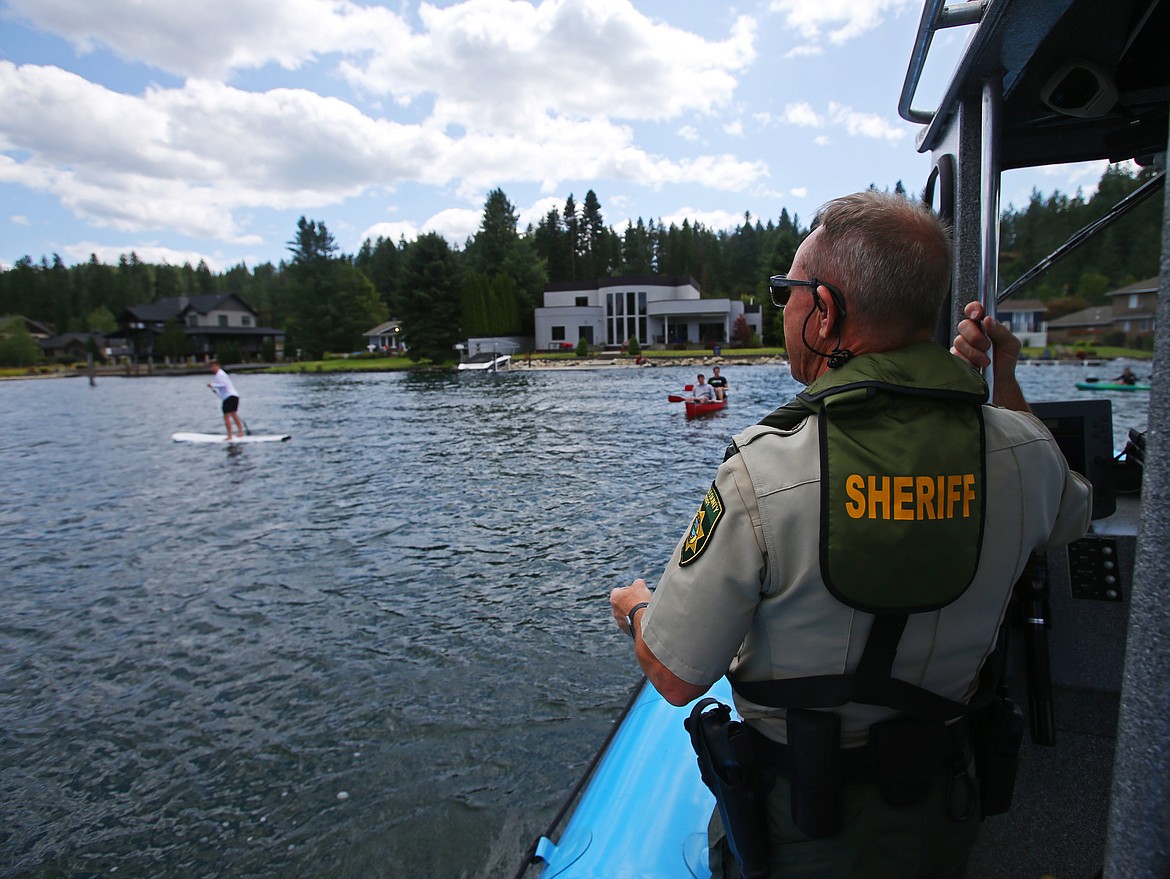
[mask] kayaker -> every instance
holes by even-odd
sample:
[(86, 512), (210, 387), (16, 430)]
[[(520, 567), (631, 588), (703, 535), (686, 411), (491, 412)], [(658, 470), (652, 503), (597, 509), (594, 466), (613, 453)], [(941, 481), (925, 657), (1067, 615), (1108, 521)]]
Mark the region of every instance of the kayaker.
[(686, 402), (692, 402), (696, 403), (711, 402), (715, 400), (716, 394), (715, 390), (710, 384), (706, 383), (705, 375), (701, 373), (697, 375), (697, 383), (693, 388), (690, 395), (686, 398)]
[(729, 389), (727, 379), (721, 375), (720, 366), (714, 366), (712, 370), (713, 374), (708, 384), (714, 389), (718, 400), (724, 400)]
[(1128, 385), (1133, 385), (1138, 382), (1138, 378), (1127, 365), (1120, 375), (1114, 378), (1112, 381)]
[[(1014, 373), (1021, 342), (976, 303), (968, 304), (950, 353), (931, 340), (952, 277), (950, 233), (928, 208), (896, 195), (868, 190), (824, 205), (786, 275), (771, 279), (773, 302), (782, 308), (792, 376), (808, 386), (797, 398), (737, 436), (652, 594), (642, 578), (610, 593), (614, 621), (633, 636), (638, 663), (668, 702), (685, 706), (727, 673), (758, 761), (753, 771), (766, 810), (766, 852), (773, 877), (960, 877), (981, 824), (979, 790), (972, 764), (972, 729), (961, 713), (978, 689), (980, 669), (991, 654), (1013, 587), (1034, 550), (1062, 545), (1083, 535), (1090, 521), (1091, 487), (1068, 466), (1050, 433), (1031, 415)], [(710, 829), (712, 875), (739, 875), (716, 811)], [(995, 405), (987, 405), (987, 384), (971, 366), (987, 367), (994, 346)], [(947, 708), (940, 718), (921, 719), (923, 702)]]

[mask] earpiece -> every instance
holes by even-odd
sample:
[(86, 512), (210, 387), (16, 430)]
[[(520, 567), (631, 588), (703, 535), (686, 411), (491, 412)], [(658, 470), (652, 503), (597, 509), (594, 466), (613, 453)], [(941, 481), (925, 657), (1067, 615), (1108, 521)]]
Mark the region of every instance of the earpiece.
[(825, 285), (830, 292), (839, 311), (838, 319), (834, 328), (837, 339), (837, 344), (831, 352), (822, 352), (812, 346), (808, 341), (806, 335), (809, 323), (816, 312), (827, 313), (827, 307), (822, 304), (817, 296), (813, 296), (814, 307), (808, 314), (802, 327), (801, 338), (807, 349), (820, 356), (827, 358), (827, 366), (834, 369), (843, 366), (854, 356), (852, 352), (840, 347), (841, 335), (841, 325), (845, 316), (844, 302), (837, 291), (829, 285)]
[(833, 369), (841, 367), (846, 363), (854, 356), (852, 352), (847, 349), (836, 348), (828, 355), (827, 362), (828, 367)]

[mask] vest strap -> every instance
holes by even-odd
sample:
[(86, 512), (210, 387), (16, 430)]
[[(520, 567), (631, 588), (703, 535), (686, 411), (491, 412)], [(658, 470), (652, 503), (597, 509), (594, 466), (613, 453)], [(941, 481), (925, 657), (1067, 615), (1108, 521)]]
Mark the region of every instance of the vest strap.
[(992, 689), (984, 686), (988, 681), (982, 680), (979, 690), (968, 704), (961, 703), (891, 676), (898, 644), (908, 622), (908, 614), (876, 615), (855, 673), (756, 681), (729, 680), (736, 695), (756, 704), (776, 708), (828, 709), (840, 707), (850, 702), (885, 707), (928, 721), (948, 722), (968, 714), (988, 703)]

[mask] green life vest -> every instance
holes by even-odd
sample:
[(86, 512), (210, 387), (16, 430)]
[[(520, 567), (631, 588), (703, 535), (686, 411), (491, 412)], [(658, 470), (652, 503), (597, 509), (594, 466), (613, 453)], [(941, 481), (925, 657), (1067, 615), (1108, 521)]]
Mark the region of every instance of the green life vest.
[(760, 424), (790, 430), (814, 413), (818, 416), (821, 466), (820, 557), (822, 578), (834, 597), (849, 606), (877, 616), (857, 673), (778, 681), (732, 682), (737, 692), (756, 703), (781, 707), (829, 707), (851, 701), (893, 707), (920, 717), (942, 718), (960, 716), (966, 707), (888, 676), (909, 614), (938, 610), (958, 599), (973, 582), (981, 552), (986, 504), (985, 437), (981, 408), (988, 395), (984, 379), (934, 342), (920, 342), (892, 352), (859, 356), (819, 377), (791, 402), (765, 418)]
[(791, 403), (764, 419), (763, 424), (790, 427), (814, 411), (819, 417), (821, 468), (821, 561), (823, 578), (832, 594), (847, 605), (871, 613), (923, 612), (940, 608), (959, 598), (974, 578), (983, 536), (986, 484), (982, 408), (988, 390), (983, 378), (931, 341), (890, 352), (857, 357), (813, 382)]

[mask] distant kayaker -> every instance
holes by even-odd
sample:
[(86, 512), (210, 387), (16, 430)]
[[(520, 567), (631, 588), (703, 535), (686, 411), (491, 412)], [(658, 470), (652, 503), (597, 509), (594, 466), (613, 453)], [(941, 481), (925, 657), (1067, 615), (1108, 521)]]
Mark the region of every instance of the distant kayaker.
[(238, 413), (239, 397), (230, 377), (223, 369), (218, 360), (213, 359), (209, 364), (210, 369), (213, 374), (213, 380), (207, 386), (216, 391), (222, 402), (221, 407), (228, 441), (232, 440), (233, 432), (233, 422), (236, 429), (236, 436), (243, 437), (246, 432)]
[[(950, 353), (932, 340), (951, 283), (952, 251), (949, 231), (927, 206), (890, 193), (867, 191), (831, 201), (819, 211), (787, 274), (770, 279), (772, 302), (781, 309), (792, 377), (809, 386), (794, 399), (736, 437), (652, 594), (642, 578), (611, 592), (613, 619), (633, 637), (636, 657), (648, 679), (671, 705), (686, 705), (727, 674), (746, 728), (728, 755), (750, 746), (755, 762), (742, 761), (755, 794), (739, 800), (724, 788), (709, 830), (712, 875), (733, 875), (733, 849), (750, 864), (746, 874), (779, 877), (963, 876), (980, 827), (982, 803), (994, 810), (996, 784), (1010, 789), (1014, 763), (980, 762), (977, 779), (972, 756), (986, 741), (965, 713), (977, 691), (982, 718), (1007, 723), (1010, 708), (980, 684), (1015, 584), (1034, 550), (1060, 546), (1083, 536), (1090, 522), (1091, 485), (1069, 467), (1053, 437), (1030, 412), (1014, 373), (1021, 342), (973, 301), (967, 305)], [(717, 723), (696, 722), (711, 705), (698, 702), (688, 728), (729, 746)], [(725, 829), (719, 815), (725, 801), (743, 807), (746, 818)], [(994, 369), (994, 405), (988, 405), (988, 384), (973, 367)]]
[(697, 374), (697, 384), (692, 388), (691, 395), (686, 398), (686, 402), (712, 402), (716, 397), (716, 393), (714, 388), (706, 382), (704, 374)]
[(1123, 370), (1121, 374), (1113, 379), (1114, 382), (1121, 383), (1127, 385), (1133, 385), (1138, 382), (1138, 378), (1127, 365)]
[(713, 375), (708, 383), (715, 391), (718, 400), (723, 400), (729, 389), (727, 379), (721, 375), (720, 366), (713, 366)]

